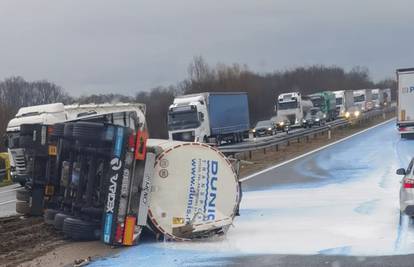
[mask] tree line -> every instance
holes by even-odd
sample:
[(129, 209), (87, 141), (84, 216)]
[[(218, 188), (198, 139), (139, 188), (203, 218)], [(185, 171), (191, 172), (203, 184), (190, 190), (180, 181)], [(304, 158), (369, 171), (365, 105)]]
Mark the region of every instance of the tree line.
[(74, 103), (102, 103), (125, 102), (139, 102), (147, 105), (147, 119), (150, 136), (154, 138), (167, 138), (167, 116), (168, 108), (176, 95), (206, 92), (229, 92), (240, 91), (247, 92), (249, 99), (249, 107), (250, 119), (252, 124), (259, 120), (270, 118), (274, 113), (274, 107), (277, 95), (287, 92), (298, 91), (305, 95), (324, 90), (334, 91), (339, 90), (371, 88), (392, 88), (394, 100), (396, 96), (396, 81), (392, 79), (385, 79), (376, 83), (370, 78), (368, 68), (355, 67), (349, 71), (337, 66), (316, 65), (304, 67), (299, 67), (262, 74), (250, 70), (247, 65), (231, 64), (233, 65), (218, 64), (214, 66), (209, 65), (202, 57), (195, 57), (188, 67), (188, 78), (176, 84), (166, 87), (157, 87), (148, 91), (138, 92), (133, 96), (128, 96), (120, 94), (101, 94), (83, 95), (79, 97), (72, 97), (61, 87), (47, 80), (33, 81), (27, 81), (20, 77), (13, 77), (0, 81), (0, 136), (4, 135), (8, 121), (14, 116), (20, 107), (59, 102), (67, 104)]

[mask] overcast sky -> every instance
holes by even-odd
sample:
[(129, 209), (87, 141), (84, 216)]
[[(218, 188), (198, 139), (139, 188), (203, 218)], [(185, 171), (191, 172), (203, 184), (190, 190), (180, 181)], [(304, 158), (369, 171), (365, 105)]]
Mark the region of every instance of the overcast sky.
[(414, 0), (390, 0), (237, 0), (116, 0), (112, 1), (98, 0), (0, 0), (0, 79), (19, 74), (28, 80), (48, 79), (62, 86), (74, 95), (100, 92), (104, 93), (111, 92), (130, 94), (156, 86), (174, 84), (187, 77), (187, 67), (194, 55), (201, 55), (213, 65), (218, 62), (247, 64), (253, 71), (266, 72), (305, 65), (318, 64), (337, 65), (349, 69), (354, 65), (367, 66), (375, 80), (394, 76), (394, 70), (399, 67), (414, 67)]

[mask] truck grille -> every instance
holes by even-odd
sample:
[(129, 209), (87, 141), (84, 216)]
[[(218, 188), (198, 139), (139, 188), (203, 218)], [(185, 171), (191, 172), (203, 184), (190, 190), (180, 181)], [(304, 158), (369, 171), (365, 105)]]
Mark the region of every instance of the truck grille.
[(20, 150), (12, 150), (12, 154), (15, 165), (17, 175), (27, 175), (26, 162), (23, 149), (18, 149)]
[(296, 116), (295, 114), (289, 114), (291, 115), (287, 115), (287, 118), (292, 125), (295, 124)]

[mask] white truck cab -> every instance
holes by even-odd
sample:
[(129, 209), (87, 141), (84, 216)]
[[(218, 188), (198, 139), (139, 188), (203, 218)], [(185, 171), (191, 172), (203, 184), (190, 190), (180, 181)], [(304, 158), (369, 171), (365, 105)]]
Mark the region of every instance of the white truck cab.
[(368, 109), (366, 109), (367, 97), (365, 88), (360, 90), (354, 90), (353, 94), (354, 98), (354, 106), (355, 106), (360, 110), (358, 111), (364, 112)]
[(313, 106), (311, 101), (302, 97), (301, 93), (297, 92), (293, 92), (289, 93), (285, 93), (278, 96), (277, 103), (275, 108), (277, 113), (276, 118), (276, 124), (281, 125), (287, 123), (289, 123), (291, 127), (301, 127), (303, 119), (306, 114)]
[(376, 89), (372, 89), (371, 94), (372, 92), (372, 102), (373, 108), (377, 108), (375, 109), (381, 108), (384, 102), (384, 94), (382, 89), (378, 89), (378, 88)]
[(168, 116), (169, 140), (175, 140), (203, 142), (207, 143), (208, 142), (207, 138), (211, 135), (209, 124), (210, 126), (207, 105), (207, 100), (204, 94), (197, 95), (189, 95), (175, 98), (173, 104), (169, 108)]

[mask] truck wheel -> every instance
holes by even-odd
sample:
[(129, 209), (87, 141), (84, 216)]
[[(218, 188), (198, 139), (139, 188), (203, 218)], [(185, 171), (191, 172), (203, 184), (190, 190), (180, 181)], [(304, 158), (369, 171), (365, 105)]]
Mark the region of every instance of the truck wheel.
[(26, 188), (22, 188), (16, 191), (16, 198), (18, 201), (22, 201), (29, 202), (30, 200), (30, 192), (25, 189)]
[(206, 143), (208, 143), (208, 140), (207, 136), (204, 136), (203, 138), (203, 142)]
[(54, 209), (46, 209), (44, 212), (44, 220), (46, 224), (53, 224), (55, 216), (59, 211)]
[(53, 224), (55, 229), (60, 230), (62, 230), (64, 221), (66, 218), (70, 218), (71, 216), (67, 214), (63, 213), (57, 213), (55, 216)]
[(74, 125), (73, 130), (73, 137), (78, 139), (85, 140), (89, 140), (96, 139), (100, 134), (104, 128), (104, 125), (100, 123), (84, 122), (79, 122)]
[(17, 201), (16, 202), (16, 212), (18, 213), (27, 215), (31, 213), (31, 208), (29, 204), (29, 202)]
[(63, 231), (64, 235), (74, 240), (83, 241), (87, 241), (98, 240), (100, 235), (99, 229), (99, 224), (92, 222), (69, 217), (64, 220), (63, 225)]

